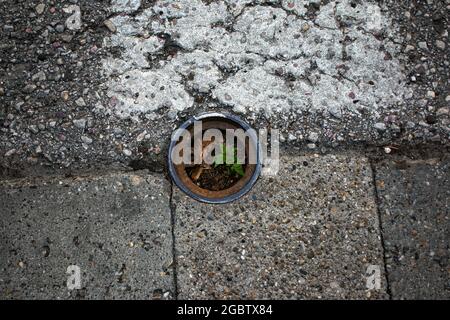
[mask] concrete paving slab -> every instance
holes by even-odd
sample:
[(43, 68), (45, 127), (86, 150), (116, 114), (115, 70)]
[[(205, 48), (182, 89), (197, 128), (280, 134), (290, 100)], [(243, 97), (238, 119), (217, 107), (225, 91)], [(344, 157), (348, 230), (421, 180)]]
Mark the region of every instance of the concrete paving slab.
[[(191, 199), (174, 187), (173, 203), (175, 207), (175, 237), (177, 261), (177, 273), (179, 298), (217, 299), (250, 298), (262, 299), (271, 298), (288, 299), (311, 298), (386, 298), (386, 286), (378, 217), (374, 200), (373, 177), (369, 162), (365, 157), (347, 155), (313, 155), (300, 157), (283, 157), (281, 169), (277, 176), (261, 178), (250, 193), (236, 202), (225, 205), (212, 205), (202, 204)], [(367, 284), (368, 276), (366, 272), (370, 265), (379, 274), (380, 287)]]
[(384, 161), (376, 165), (376, 182), (380, 203), (380, 209), (386, 254), (386, 263), (390, 290), (394, 299), (450, 299), (450, 216), (450, 160), (447, 154), (442, 158), (433, 158), (425, 160), (397, 159)]
[[(170, 184), (160, 175), (149, 175), (147, 171), (85, 178), (40, 180), (5, 181), (0, 184), (0, 299), (135, 299), (172, 298), (174, 293), (171, 221), (169, 204), (170, 196)], [(71, 265), (79, 267), (81, 278), (81, 288), (70, 290), (67, 284), (70, 274), (66, 273)]]

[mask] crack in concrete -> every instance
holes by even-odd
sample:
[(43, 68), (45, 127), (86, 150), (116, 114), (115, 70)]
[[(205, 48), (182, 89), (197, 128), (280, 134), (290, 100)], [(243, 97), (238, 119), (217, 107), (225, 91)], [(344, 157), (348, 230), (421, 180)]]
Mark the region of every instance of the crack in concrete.
[(387, 251), (384, 238), (384, 231), (382, 222), (380, 205), (381, 201), (380, 199), (376, 182), (376, 167), (372, 159), (369, 158), (369, 161), (372, 173), (372, 181), (374, 193), (374, 198), (377, 212), (378, 220), (380, 235), (380, 240), (383, 251), (384, 277), (386, 284), (386, 291), (390, 300), (392, 300), (392, 295), (391, 288), (389, 280), (389, 274), (387, 266), (387, 262), (386, 251)]
[(173, 200), (173, 190), (174, 186), (172, 181), (169, 177), (168, 180), (170, 184), (170, 193), (169, 204), (171, 216), (171, 225), (172, 247), (172, 260), (173, 258), (172, 267), (173, 272), (174, 292), (174, 299), (178, 301), (178, 278), (177, 269), (178, 265), (177, 265), (176, 240), (175, 232), (176, 222), (175, 224), (176, 218), (176, 206)]

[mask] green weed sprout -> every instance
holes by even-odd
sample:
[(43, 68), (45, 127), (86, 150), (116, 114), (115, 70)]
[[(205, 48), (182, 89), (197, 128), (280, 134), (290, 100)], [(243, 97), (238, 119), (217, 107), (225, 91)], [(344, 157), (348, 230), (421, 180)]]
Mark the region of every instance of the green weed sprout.
[[(216, 167), (219, 165), (224, 164), (227, 166), (230, 171), (235, 173), (242, 177), (243, 175), (244, 177), (244, 170), (242, 164), (237, 163), (237, 148), (235, 147), (231, 148), (233, 149), (228, 148), (228, 150), (225, 144), (222, 144), (222, 146), (220, 149), (220, 153), (216, 155), (215, 154), (214, 167)], [(232, 164), (230, 164), (226, 163), (227, 156), (227, 154), (229, 158), (232, 153), (233, 155), (234, 160)]]

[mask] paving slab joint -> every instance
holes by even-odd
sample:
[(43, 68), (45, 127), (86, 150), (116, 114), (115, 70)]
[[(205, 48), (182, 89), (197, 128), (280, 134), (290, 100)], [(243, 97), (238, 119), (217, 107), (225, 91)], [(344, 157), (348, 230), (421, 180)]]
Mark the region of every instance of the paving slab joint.
[(380, 200), (377, 187), (376, 180), (376, 167), (374, 163), (374, 160), (369, 158), (370, 167), (371, 167), (373, 183), (374, 197), (375, 204), (379, 223), (380, 237), (381, 244), (383, 257), (384, 271), (384, 279), (386, 283), (386, 292), (390, 300), (392, 300), (391, 288), (389, 281), (387, 264), (386, 253), (387, 250), (385, 246), (383, 225), (381, 217)]
[(174, 293), (174, 300), (178, 300), (178, 287), (177, 264), (176, 244), (175, 227), (175, 220), (176, 206), (173, 200), (173, 195), (174, 187), (173, 183), (171, 179), (169, 179), (170, 187), (170, 197), (169, 204), (171, 216), (171, 224), (172, 246), (172, 254), (173, 258), (172, 265), (173, 271)]

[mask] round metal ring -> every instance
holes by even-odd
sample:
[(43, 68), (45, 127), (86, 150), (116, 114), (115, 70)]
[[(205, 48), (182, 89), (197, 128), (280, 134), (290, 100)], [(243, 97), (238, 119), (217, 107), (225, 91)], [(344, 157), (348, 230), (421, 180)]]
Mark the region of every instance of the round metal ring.
[[(192, 198), (205, 203), (220, 204), (231, 202), (241, 197), (251, 190), (260, 175), (262, 160), (260, 144), (256, 132), (245, 122), (235, 115), (215, 112), (209, 112), (200, 114), (191, 118), (182, 124), (174, 133), (171, 138), (168, 155), (168, 167), (170, 176), (174, 183), (185, 193)], [(250, 166), (245, 175), (236, 185), (229, 189), (224, 190), (225, 192), (212, 192), (205, 189), (201, 189), (192, 182), (186, 179), (187, 175), (184, 172), (184, 166), (180, 167), (174, 164), (171, 158), (172, 153), (181, 136), (181, 129), (187, 130), (193, 126), (195, 121), (206, 121), (212, 121), (213, 120), (226, 122), (235, 127), (243, 129), (248, 134), (249, 142), (256, 151), (256, 164)], [(225, 194), (231, 192), (231, 194)]]

